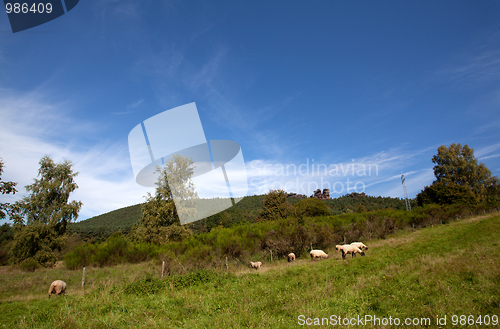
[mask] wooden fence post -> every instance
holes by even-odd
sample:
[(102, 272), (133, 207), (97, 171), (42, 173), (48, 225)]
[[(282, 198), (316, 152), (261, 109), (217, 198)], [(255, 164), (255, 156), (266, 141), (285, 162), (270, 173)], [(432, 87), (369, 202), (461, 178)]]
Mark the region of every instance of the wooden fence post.
[(82, 290), (84, 290), (85, 276), (85, 267), (83, 267), (82, 283)]

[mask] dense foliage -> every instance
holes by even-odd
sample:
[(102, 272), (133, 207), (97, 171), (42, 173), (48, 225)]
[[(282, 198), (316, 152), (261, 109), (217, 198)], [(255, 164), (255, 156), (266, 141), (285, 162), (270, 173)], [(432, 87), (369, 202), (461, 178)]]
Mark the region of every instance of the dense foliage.
[[(0, 157), (0, 192), (2, 195), (9, 194), (14, 194), (18, 191), (14, 187), (18, 184), (15, 182), (8, 182), (2, 181), (1, 176), (4, 170), (3, 168), (4, 166), (3, 160)], [(10, 208), (10, 204), (8, 203), (0, 203), (0, 219), (2, 219), (6, 217), (6, 212), (8, 212)]]
[(293, 207), (287, 201), (287, 194), (282, 190), (272, 190), (265, 195), (263, 202), (263, 209), (259, 216), (258, 220), (260, 221), (273, 220), (282, 218), (286, 218), (293, 215), (294, 213)]
[(425, 188), (422, 192), (418, 194), (417, 198), (417, 202), (419, 206), (432, 203), (442, 205), (447, 205), (457, 203), (459, 204), (470, 205), (477, 203), (477, 198), (470, 188), (452, 183), (446, 183), (442, 181), (433, 184), (430, 186)]
[(417, 199), (419, 206), (426, 204), (458, 204), (471, 205), (482, 202), (486, 200), (491, 204), (495, 204), (499, 201), (497, 197), (500, 187), (500, 183), (497, 177), (493, 177), (490, 170), (482, 163), (478, 163), (477, 159), (474, 155), (474, 151), (468, 145), (454, 144), (454, 143), (447, 147), (443, 145), (438, 148), (438, 153), (432, 157), (432, 161), (435, 165), (433, 169), (436, 179), (431, 186), (427, 186), (418, 194)]
[(10, 224), (8, 223), (4, 223), (4, 224), (0, 226), (0, 266), (7, 264), (10, 247), (13, 241), (13, 230)]
[(26, 186), (26, 189), (30, 194), (14, 204), (12, 218), (14, 222), (14, 242), (11, 249), (10, 260), (15, 263), (23, 263), (30, 268), (39, 265), (53, 265), (57, 259), (57, 252), (61, 250), (66, 240), (65, 236), (67, 224), (78, 217), (78, 213), (82, 205), (79, 201), (69, 201), (70, 194), (78, 187), (74, 180), (78, 173), (73, 173), (71, 161), (65, 161), (57, 165), (50, 157), (46, 156), (40, 160), (39, 179), (35, 179), (33, 184)]
[[(191, 181), (190, 181), (194, 170), (192, 158), (174, 155), (170, 160), (166, 162), (164, 168), (157, 167), (156, 171), (159, 175), (156, 184), (155, 195), (148, 194), (146, 202), (141, 206), (142, 216), (137, 226), (132, 229), (133, 238), (139, 241), (148, 242), (159, 244), (189, 236), (193, 233), (185, 226), (181, 226), (180, 217), (185, 221), (189, 222), (189, 218), (195, 214), (195, 208), (189, 204), (194, 199), (198, 198)], [(174, 198), (181, 203), (180, 207), (175, 207)]]
[(295, 215), (300, 218), (305, 217), (325, 216), (330, 215), (330, 212), (324, 201), (320, 200), (316, 198), (310, 198), (308, 199), (304, 199), (295, 204), (294, 207)]
[(131, 206), (122, 208), (75, 223), (70, 223), (67, 230), (69, 234), (77, 234), (85, 241), (90, 240), (97, 242), (101, 242), (105, 240), (115, 232), (121, 232), (125, 234), (128, 234), (133, 226), (138, 223), (142, 216), (141, 209), (141, 204)]
[(96, 265), (100, 266), (125, 262), (133, 262), (149, 259), (160, 259), (165, 261), (168, 273), (185, 273), (195, 269), (224, 268), (225, 256), (233, 263), (245, 264), (249, 261), (266, 261), (272, 250), (274, 256), (283, 257), (292, 251), (299, 257), (305, 256), (311, 248), (328, 250), (339, 244), (382, 238), (399, 230), (412, 229), (445, 223), (477, 213), (481, 208), (472, 208), (460, 205), (441, 206), (429, 205), (424, 207), (418, 207), (410, 211), (400, 210), (385, 210), (329, 216), (306, 217), (301, 220), (294, 217), (283, 218), (275, 220), (244, 224), (227, 228), (218, 227), (208, 232), (198, 234), (177, 242), (171, 242), (161, 245), (133, 242), (120, 235), (114, 236), (104, 243), (99, 245), (87, 244), (68, 253), (65, 259), (68, 267), (75, 268), (87, 265)]
[(491, 171), (482, 163), (478, 163), (477, 159), (474, 155), (474, 151), (468, 145), (454, 144), (454, 143), (447, 147), (445, 145), (439, 146), (437, 155), (433, 156), (432, 161), (435, 165), (433, 169), (436, 179), (436, 183), (442, 182), (446, 184), (450, 183), (469, 188), (477, 196), (482, 195), (487, 187), (498, 183), (498, 179), (492, 176)]
[[(77, 233), (84, 241), (91, 240), (98, 242), (102, 242), (115, 232), (119, 231), (125, 234), (128, 234), (133, 225), (139, 222), (142, 216), (141, 209), (142, 204), (139, 204), (119, 209), (76, 223), (71, 223), (68, 227), (68, 233)], [(191, 227), (192, 231), (196, 234), (205, 232), (209, 232), (213, 229), (219, 227), (230, 227), (244, 224), (255, 223), (263, 208), (264, 195), (246, 196), (234, 206), (226, 210), (193, 223)], [(326, 205), (332, 215), (337, 215), (347, 213), (355, 213), (385, 209), (404, 210), (405, 206), (404, 201), (398, 198), (368, 196), (356, 193), (351, 193), (338, 198), (320, 201)], [(300, 199), (288, 198), (287, 202), (294, 205), (301, 201)], [(413, 208), (416, 207), (416, 200), (410, 200)]]

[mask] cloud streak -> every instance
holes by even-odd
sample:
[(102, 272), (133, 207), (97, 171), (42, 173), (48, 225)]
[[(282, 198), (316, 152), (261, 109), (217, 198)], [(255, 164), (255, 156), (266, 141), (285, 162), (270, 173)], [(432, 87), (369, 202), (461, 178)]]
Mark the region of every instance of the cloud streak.
[(415, 151), (408, 151), (401, 148), (394, 148), (367, 156), (336, 163), (315, 162), (314, 159), (306, 159), (300, 163), (282, 163), (278, 161), (258, 160), (251, 161), (247, 165), (248, 176), (250, 188), (250, 194), (260, 194), (267, 193), (269, 189), (283, 189), (288, 192), (293, 192), (308, 195), (312, 194), (313, 190), (328, 188), (332, 197), (336, 197), (353, 192), (363, 192), (373, 195), (379, 195), (397, 197), (403, 197), (403, 190), (401, 184), (401, 170), (404, 170), (408, 189), (410, 194), (419, 192), (423, 186), (415, 184), (428, 184), (432, 181), (426, 168), (424, 175), (420, 170), (407, 170), (407, 168), (418, 161), (414, 158), (435, 148), (431, 147)]
[[(39, 95), (29, 94), (19, 94), (15, 97), (6, 95), (2, 93), (0, 97), (0, 116), (3, 128), (0, 132), (0, 143), (1, 155), (5, 164), (4, 180), (18, 182), (17, 188), (19, 192), (14, 195), (3, 196), (4, 202), (13, 202), (26, 195), (24, 186), (32, 183), (33, 179), (37, 177), (39, 167), (38, 163), (43, 156), (48, 155), (56, 162), (60, 162), (66, 159), (73, 162), (75, 171), (80, 173), (75, 179), (80, 188), (71, 196), (71, 200), (81, 200), (84, 204), (79, 216), (84, 219), (119, 208), (142, 202), (145, 194), (153, 189), (144, 188), (135, 183), (132, 173), (127, 144), (105, 142), (92, 146), (88, 146), (82, 143), (79, 135), (96, 129), (92, 122), (75, 122), (69, 117), (68, 112), (63, 110), (67, 104), (63, 103), (57, 104), (51, 103)], [(76, 129), (72, 134), (68, 134), (69, 127), (93, 127), (82, 131)]]

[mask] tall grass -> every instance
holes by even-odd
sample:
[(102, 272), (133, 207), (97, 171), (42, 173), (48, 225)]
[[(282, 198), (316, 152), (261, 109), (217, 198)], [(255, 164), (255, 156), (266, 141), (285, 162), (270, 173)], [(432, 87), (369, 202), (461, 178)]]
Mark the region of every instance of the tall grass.
[[(176, 275), (160, 280), (160, 268), (156, 263), (127, 264), (101, 268), (89, 268), (86, 279), (91, 281), (83, 292), (80, 284), (81, 272), (59, 268), (28, 273), (4, 270), (0, 278), (0, 301), (1, 323), (3, 327), (36, 328), (137, 328), (270, 328), (288, 328), (298, 326), (300, 314), (306, 318), (355, 317), (369, 315), (380, 317), (417, 318), (430, 318), (433, 327), (437, 327), (436, 320), (446, 314), (450, 328), (452, 315), (498, 315), (500, 304), (500, 215), (457, 221), (445, 225), (435, 225), (415, 231), (401, 231), (384, 239), (372, 239), (365, 257), (349, 258), (343, 262), (339, 253), (333, 253), (328, 260), (311, 261), (304, 256), (291, 264), (281, 260), (265, 263), (262, 270), (256, 271), (230, 266), (230, 271), (197, 271), (182, 275)], [(68, 283), (67, 295), (48, 299), (46, 293), (51, 279), (62, 278)], [(366, 324), (362, 328), (378, 328), (382, 326)], [(473, 327), (489, 327), (482, 324)]]

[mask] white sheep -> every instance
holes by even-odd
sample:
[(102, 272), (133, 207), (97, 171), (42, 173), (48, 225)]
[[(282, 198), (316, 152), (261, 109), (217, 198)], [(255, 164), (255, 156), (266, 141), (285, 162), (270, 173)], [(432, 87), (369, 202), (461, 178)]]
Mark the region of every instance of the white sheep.
[(57, 280), (53, 282), (52, 282), (49, 289), (48, 294), (50, 299), (52, 293), (54, 293), (57, 295), (61, 294), (65, 294), (66, 287), (66, 283), (61, 280)]
[(311, 260), (315, 258), (328, 258), (329, 256), (324, 251), (320, 250), (312, 250), (310, 253)]
[(262, 264), (261, 262), (250, 262), (250, 267), (256, 269), (256, 270), (260, 268), (261, 268)]
[(296, 257), (294, 253), (290, 253), (289, 255), (288, 253), (288, 262), (290, 262), (294, 261)]
[(352, 242), (351, 245), (353, 245), (357, 247), (362, 250), (366, 250), (369, 248), (361, 242)]
[(365, 254), (363, 251), (354, 245), (342, 245), (344, 246), (337, 245), (336, 248), (337, 251), (341, 250), (342, 252), (342, 258), (345, 259), (345, 255), (350, 253), (351, 255), (352, 253), (352, 257), (355, 257), (355, 254), (358, 253), (364, 256)]

